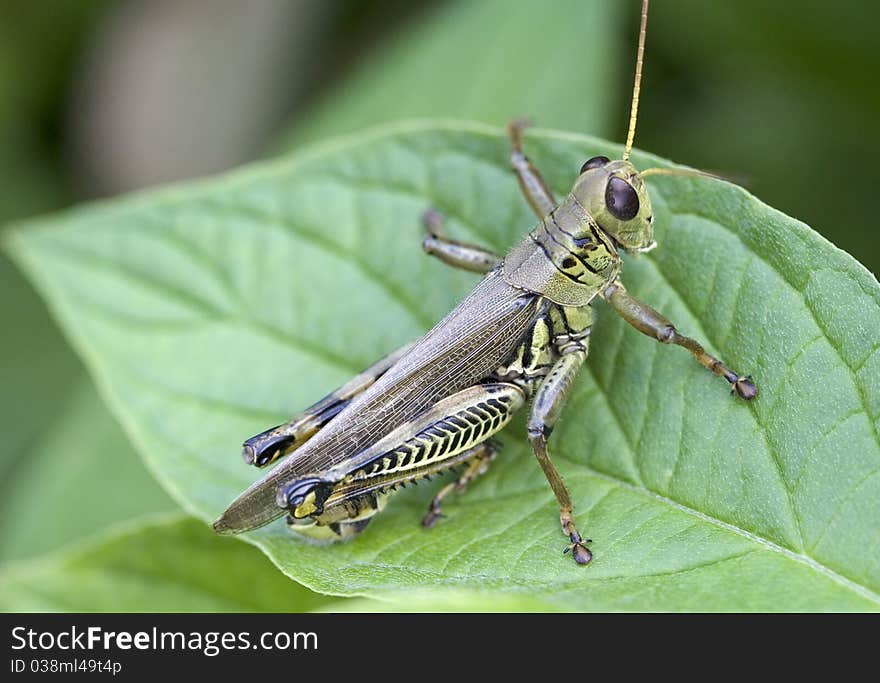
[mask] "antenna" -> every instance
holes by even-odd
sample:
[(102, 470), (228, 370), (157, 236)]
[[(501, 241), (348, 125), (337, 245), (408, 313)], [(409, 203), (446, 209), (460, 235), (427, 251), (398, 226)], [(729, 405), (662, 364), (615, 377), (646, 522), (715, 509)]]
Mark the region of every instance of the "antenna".
[(693, 177), (701, 177), (732, 182), (726, 178), (717, 174), (694, 169), (670, 168), (653, 167), (639, 172), (640, 177), (655, 175), (680, 176)]
[(699, 177), (722, 181), (745, 187), (748, 179), (738, 178), (735, 176), (685, 168), (671, 168), (653, 167), (638, 172), (639, 176), (644, 178), (648, 176), (655, 175), (694, 177)]
[(642, 7), (635, 76), (631, 106), (630, 120), (623, 158), (624, 161), (628, 160), (634, 140), (638, 109), (644, 52), (646, 36), (646, 29), (649, 0), (643, 0)]

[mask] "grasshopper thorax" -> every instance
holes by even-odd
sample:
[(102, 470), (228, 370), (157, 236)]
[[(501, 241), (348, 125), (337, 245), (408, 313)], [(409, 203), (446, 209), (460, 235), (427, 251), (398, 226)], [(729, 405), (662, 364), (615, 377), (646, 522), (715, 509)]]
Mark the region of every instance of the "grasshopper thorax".
[(655, 247), (653, 235), (653, 211), (645, 183), (633, 165), (627, 160), (612, 161), (602, 156), (592, 158), (584, 164), (571, 192), (571, 196), (592, 216), (599, 228), (613, 239), (616, 245), (627, 251), (643, 252)]

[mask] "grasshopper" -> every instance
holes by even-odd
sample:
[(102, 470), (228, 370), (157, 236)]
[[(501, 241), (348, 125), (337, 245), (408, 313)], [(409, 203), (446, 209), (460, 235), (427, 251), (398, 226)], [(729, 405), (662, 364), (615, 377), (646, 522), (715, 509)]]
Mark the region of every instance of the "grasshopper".
[(289, 528), (320, 540), (349, 539), (363, 530), (397, 488), (461, 465), (457, 478), (440, 488), (421, 523), (429, 528), (439, 521), (442, 501), (486, 471), (498, 448), (491, 437), (507, 425), (513, 415), (531, 400), (527, 436), (558, 503), (560, 525), (569, 542), (565, 549), (581, 566), (591, 562), (590, 542), (576, 528), (571, 497), (548, 453), (548, 439), (587, 355), (592, 323), (592, 303), (599, 298), (640, 332), (660, 342), (685, 347), (703, 367), (730, 382), (731, 392), (748, 401), (758, 393), (750, 377), (735, 373), (650, 306), (631, 296), (620, 281), (621, 251), (638, 253), (653, 249), (653, 213), (644, 178), (652, 173), (686, 173), (653, 168), (640, 172), (628, 161), (635, 135), (649, 0), (643, 1), (629, 129), (622, 159), (614, 161), (600, 155), (584, 163), (570, 193), (559, 203), (523, 151), (524, 120), (516, 120), (507, 127), (511, 145), (510, 162), (524, 196), (539, 218), (538, 225), (503, 257), (478, 246), (449, 239), (442, 230), (442, 217), (433, 210), (426, 211), (423, 250), (452, 266), (484, 274), (484, 278), (463, 301), (421, 339), (385, 357), (288, 422), (250, 438), (242, 445), (245, 462), (262, 467), (286, 457), (279, 465), (241, 494), (213, 525), (218, 533), (237, 533), (257, 528), (286, 513)]

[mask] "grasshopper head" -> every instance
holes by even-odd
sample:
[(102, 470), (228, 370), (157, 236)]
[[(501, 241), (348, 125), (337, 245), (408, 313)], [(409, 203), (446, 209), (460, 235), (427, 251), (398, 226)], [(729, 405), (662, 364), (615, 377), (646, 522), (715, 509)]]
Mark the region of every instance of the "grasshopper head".
[(572, 190), (572, 194), (597, 222), (598, 226), (626, 251), (643, 252), (652, 249), (655, 245), (653, 234), (653, 212), (646, 185), (633, 165), (627, 160), (611, 161), (606, 157), (597, 155), (584, 164)]
[(295, 519), (301, 519), (310, 516), (322, 514), (324, 503), (332, 492), (333, 484), (313, 477), (293, 481), (278, 488), (276, 501), (279, 507), (287, 509)]
[(593, 157), (582, 166), (580, 175), (575, 183), (572, 194), (596, 221), (601, 229), (626, 251), (643, 252), (652, 249), (656, 244), (653, 238), (653, 212), (648, 192), (642, 177), (629, 160), (635, 136), (645, 44), (649, 0), (643, 0), (629, 126), (622, 159), (614, 162), (603, 156)]

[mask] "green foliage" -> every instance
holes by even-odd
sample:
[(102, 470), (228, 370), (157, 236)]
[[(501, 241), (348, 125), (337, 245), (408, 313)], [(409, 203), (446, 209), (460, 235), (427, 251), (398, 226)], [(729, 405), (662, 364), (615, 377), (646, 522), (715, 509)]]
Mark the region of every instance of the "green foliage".
[[(0, 562), (46, 551), (141, 512), (167, 509), (173, 504), (147, 473), (90, 384), (83, 367), (52, 322), (38, 296), (9, 261), (0, 254), (0, 304), (5, 320), (0, 357), (0, 433), (4, 434), (0, 456)], [(60, 162), (61, 122), (65, 97), (71, 91), (70, 70), (82, 43), (108, 4), (105, 0), (61, 0), (49, 10), (35, 3), (5, 3), (0, 41), (0, 221), (57, 208), (72, 200), (70, 169)]]
[(77, 545), (63, 552), (30, 561), (12, 564), (0, 573), (0, 611), (164, 612), (169, 611), (258, 611), (262, 612), (305, 611), (319, 607), (329, 609), (334, 600), (316, 594), (286, 579), (254, 548), (215, 535), (201, 523), (181, 516), (170, 516), (163, 518), (149, 518), (117, 527), (98, 538)]
[[(633, 294), (651, 302), (740, 371), (752, 373), (762, 393), (749, 405), (728, 397), (723, 383), (704, 372), (680, 349), (660, 347), (600, 309), (589, 361), (550, 446), (574, 497), (580, 525), (594, 538), (595, 562), (585, 569), (564, 558), (552, 495), (523, 441), (521, 425), (507, 429), (503, 452), (489, 474), (447, 507), (449, 518), (428, 533), (417, 524), (433, 486), (403, 492), (362, 536), (347, 545), (309, 546), (275, 523), (249, 536), (284, 572), (313, 589), (340, 595), (382, 595), (441, 588), (509, 593), (563, 609), (771, 610), (880, 608), (880, 346), (880, 286), (864, 268), (799, 222), (774, 211), (735, 186), (703, 179), (651, 178), (659, 247), (651, 256), (627, 261), (624, 277)], [(283, 419), (396, 346), (418, 336), (462, 296), (475, 280), (421, 255), (419, 217), (429, 205), (444, 211), (454, 234), (504, 251), (534, 223), (507, 168), (505, 139), (499, 129), (436, 123), (394, 126), (209, 182), (93, 206), (28, 225), (11, 242), (11, 252), (42, 292), (146, 462), (171, 494), (195, 515), (210, 521), (257, 474), (239, 461), (241, 439)], [(618, 147), (580, 136), (535, 132), (527, 148), (558, 192), (565, 192), (582, 160), (596, 154), (619, 155)], [(663, 162), (637, 153), (639, 168)]]
[(5, 447), (0, 450), (0, 471), (4, 476), (0, 485), (3, 491), (14, 467), (27, 458), (27, 454), (48, 424), (62, 411), (74, 387), (85, 375), (76, 357), (66, 344), (51, 320), (38, 296), (5, 255), (0, 255), (0, 303), (7, 319), (15, 322), (5, 326), (3, 337), (3, 351), (0, 355), (0, 375), (3, 379), (0, 395), (0, 428), (3, 434)]
[(745, 181), (749, 190), (777, 208), (801, 218), (840, 247), (856, 255), (873, 273), (880, 273), (880, 231), (875, 230), (875, 174), (842, 172), (841, 166), (880, 154), (880, 138), (874, 128), (880, 114), (880, 90), (874, 86), (874, 75), (880, 67), (880, 45), (873, 39), (880, 14), (880, 5), (849, 0), (831, 3), (824, 0), (768, 3), (762, 0), (721, 3), (698, 0), (668, 0), (651, 8), (638, 145), (703, 169), (714, 169)]
[(90, 384), (82, 380), (69, 399), (63, 414), (43, 418), (47, 423), (39, 438), (25, 451), (14, 452), (14, 459), (3, 478), (0, 499), (0, 556), (3, 560), (16, 559), (54, 550), (72, 541), (93, 533), (115, 522), (143, 514), (173, 509), (175, 505), (146, 471), (119, 427), (109, 414)]
[(503, 593), (492, 591), (466, 590), (451, 590), (444, 588), (425, 591), (405, 591), (381, 596), (380, 600), (350, 598), (343, 601), (336, 601), (315, 610), (321, 612), (389, 612), (440, 613), (444, 612), (461, 613), (505, 612), (553, 612), (562, 611), (557, 606), (522, 593)]
[(627, 77), (621, 82), (618, 71), (623, 47), (618, 40), (626, 8), (624, 4), (593, 0), (555, 0), (551, 3), (534, 0), (469, 0), (441, 4), (366, 58), (337, 89), (314, 105), (303, 121), (298, 121), (281, 146), (287, 148), (329, 136), (361, 130), (369, 126), (405, 118), (424, 117), (454, 117), (501, 125), (516, 116), (530, 116), (541, 126), (601, 134), (620, 129), (625, 122), (612, 120), (618, 95), (628, 90)]

